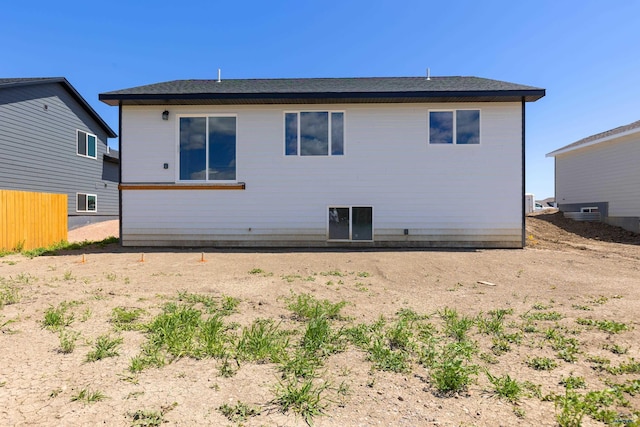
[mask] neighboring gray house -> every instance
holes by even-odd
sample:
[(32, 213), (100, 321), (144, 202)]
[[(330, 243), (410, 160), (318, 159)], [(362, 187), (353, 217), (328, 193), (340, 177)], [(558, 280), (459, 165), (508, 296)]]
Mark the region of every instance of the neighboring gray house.
[(118, 136), (64, 77), (52, 78), (0, 78), (0, 189), (58, 193), (66, 193), (68, 197), (69, 227), (106, 218), (117, 218), (119, 211), (118, 187), (119, 179), (119, 152), (109, 152), (107, 139)]
[(640, 120), (630, 124), (587, 137), (547, 154), (547, 157), (555, 157), (555, 196), (559, 209), (564, 212), (599, 213), (601, 220), (609, 224), (619, 226), (631, 231), (640, 232)]

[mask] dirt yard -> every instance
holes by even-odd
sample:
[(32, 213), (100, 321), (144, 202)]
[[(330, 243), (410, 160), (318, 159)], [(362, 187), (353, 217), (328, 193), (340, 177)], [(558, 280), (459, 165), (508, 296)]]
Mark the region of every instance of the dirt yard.
[[(527, 218), (527, 249), (460, 251), (284, 251), (123, 249), (116, 245), (96, 246), (33, 258), (11, 255), (0, 258), (0, 426), (8, 425), (211, 425), (290, 426), (307, 425), (302, 414), (319, 411), (311, 420), (316, 426), (550, 426), (581, 417), (582, 426), (640, 424), (640, 236), (600, 224), (573, 223), (554, 213)], [(303, 302), (346, 302), (337, 316), (306, 317), (299, 312)], [(193, 328), (177, 327), (174, 338), (194, 332), (182, 346), (167, 344), (169, 324), (179, 316), (196, 316)], [(249, 338), (262, 325), (285, 346), (278, 354), (275, 340), (266, 356), (250, 352), (264, 340)], [(75, 230), (69, 240), (101, 239), (117, 232), (117, 225), (102, 224), (103, 231)], [(220, 348), (206, 339), (205, 326), (212, 317), (222, 322)], [(327, 325), (327, 334), (315, 348), (311, 343), (313, 325)], [(306, 376), (290, 368), (303, 359), (315, 367)]]

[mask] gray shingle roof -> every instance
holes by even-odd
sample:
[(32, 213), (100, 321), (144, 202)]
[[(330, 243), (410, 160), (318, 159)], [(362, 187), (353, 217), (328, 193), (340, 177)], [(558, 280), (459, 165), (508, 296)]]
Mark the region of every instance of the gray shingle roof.
[(105, 161), (108, 161), (112, 163), (119, 163), (120, 158), (119, 153), (119, 151), (114, 149), (110, 149), (109, 152), (104, 154), (103, 157)]
[(546, 95), (544, 89), (500, 81), (473, 77), (432, 77), (428, 80), (424, 77), (383, 77), (379, 78), (303, 78), (281, 79), (229, 79), (220, 81), (214, 80), (176, 80), (103, 93), (98, 98), (109, 105), (117, 105), (121, 101), (125, 104), (200, 104), (277, 103), (360, 102), (422, 102), (428, 100), (434, 102), (454, 102), (475, 100), (486, 101), (535, 101)]
[(117, 135), (98, 114), (70, 83), (63, 77), (37, 77), (35, 78), (0, 78), (0, 90), (15, 87), (31, 85), (46, 84), (59, 83), (87, 112), (103, 129), (106, 133), (108, 137), (113, 138), (117, 137)]
[(51, 78), (0, 78), (0, 86), (5, 85), (9, 86), (9, 85), (13, 86), (21, 84), (29, 84), (41, 81), (47, 81), (53, 79)]
[(586, 137), (547, 154), (546, 157), (554, 157), (555, 155), (574, 150), (584, 146), (591, 145), (605, 139), (607, 140), (617, 135), (638, 129), (640, 132), (640, 120), (629, 124)]

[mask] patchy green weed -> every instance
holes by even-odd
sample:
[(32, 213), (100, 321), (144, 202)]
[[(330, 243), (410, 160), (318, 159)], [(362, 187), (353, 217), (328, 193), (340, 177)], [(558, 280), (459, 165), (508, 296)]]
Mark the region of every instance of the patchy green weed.
[(373, 364), (373, 368), (384, 371), (389, 371), (399, 373), (410, 372), (409, 356), (407, 353), (401, 350), (395, 350), (391, 349), (384, 339), (379, 336), (373, 342), (368, 351), (368, 358)]
[(616, 334), (628, 330), (629, 328), (625, 323), (617, 322), (609, 320), (594, 320), (590, 319), (578, 318), (575, 323), (586, 326), (594, 326), (598, 329), (611, 334)]
[(108, 335), (102, 335), (97, 338), (94, 346), (94, 350), (88, 353), (86, 357), (86, 361), (91, 362), (97, 361), (105, 358), (112, 357), (119, 355), (118, 351), (118, 347), (124, 340), (120, 337), (116, 338), (112, 338)]
[(471, 358), (475, 351), (474, 347), (467, 342), (456, 342), (445, 345), (435, 358), (429, 372), (430, 377), (438, 392), (444, 394), (450, 394), (464, 391), (474, 380), (479, 368), (477, 365), (471, 363)]
[(339, 334), (333, 332), (329, 320), (322, 314), (318, 314), (308, 320), (302, 340), (301, 345), (305, 352), (312, 355), (317, 355), (321, 357), (339, 351), (341, 347), (339, 344)]
[(222, 404), (218, 409), (229, 421), (237, 423), (241, 423), (248, 420), (251, 417), (259, 415), (261, 412), (259, 407), (255, 407), (239, 401), (234, 405)]
[(341, 301), (337, 303), (333, 303), (327, 300), (317, 300), (314, 296), (307, 294), (293, 294), (288, 298), (286, 300), (288, 309), (295, 313), (300, 319), (309, 319), (314, 317), (323, 316), (330, 320), (337, 319), (342, 319), (340, 312), (348, 303), (345, 301)]
[(629, 347), (624, 347), (617, 344), (604, 344), (602, 348), (606, 350), (608, 350), (614, 354), (621, 355), (627, 354), (629, 349)]
[(519, 401), (523, 393), (523, 387), (518, 381), (512, 378), (507, 374), (497, 377), (492, 375), (487, 371), (485, 371), (489, 381), (492, 385), (496, 394), (512, 403), (515, 403)]
[(491, 335), (501, 335), (504, 331), (504, 319), (508, 314), (512, 314), (513, 310), (507, 310), (501, 309), (490, 312), (488, 317), (484, 317), (482, 313), (477, 316), (476, 321), (477, 326), (479, 331), (484, 334)]
[(521, 317), (526, 320), (541, 321), (556, 321), (565, 317), (562, 314), (556, 311), (542, 311), (538, 312), (528, 312), (522, 315)]
[(242, 333), (237, 345), (238, 359), (260, 362), (278, 362), (283, 359), (288, 345), (288, 338), (286, 334), (279, 329), (279, 325), (274, 323), (272, 320), (258, 319), (248, 327), (243, 328)]
[(226, 316), (237, 312), (237, 308), (240, 303), (239, 299), (231, 296), (223, 295), (221, 301), (221, 305), (220, 309), (222, 314)]
[(118, 330), (137, 330), (142, 329), (143, 325), (139, 324), (135, 324), (138, 319), (147, 312), (144, 309), (138, 308), (115, 307), (112, 311), (111, 317), (111, 321)]
[(20, 296), (18, 287), (12, 283), (8, 283), (2, 278), (0, 278), (0, 310), (6, 305), (15, 304), (20, 301)]
[(98, 390), (91, 390), (87, 388), (82, 388), (84, 389), (79, 390), (77, 394), (73, 395), (70, 400), (72, 401), (78, 401), (86, 403), (94, 403), (103, 400), (107, 398), (105, 394)]
[(174, 409), (178, 405), (177, 402), (173, 402), (172, 404), (161, 407), (161, 411), (143, 410), (138, 410), (132, 413), (129, 413), (129, 415), (132, 419), (131, 427), (158, 427), (167, 422), (164, 418), (165, 414)]
[(550, 400), (554, 401), (556, 409), (556, 419), (560, 426), (575, 427), (582, 425), (582, 420), (585, 415), (588, 416), (594, 420), (602, 422), (608, 425), (612, 425), (621, 418), (616, 411), (609, 408), (615, 404), (623, 406), (627, 406), (628, 402), (616, 395), (612, 389), (591, 391), (583, 395), (578, 393), (573, 388), (566, 387), (564, 395), (552, 395), (545, 397), (545, 400)]
[(56, 307), (51, 306), (45, 310), (43, 323), (43, 327), (47, 328), (51, 330), (58, 330), (65, 327), (70, 325), (74, 319), (74, 313), (67, 313), (69, 308), (69, 303), (62, 302)]
[(569, 377), (562, 378), (559, 384), (563, 386), (568, 389), (586, 389), (586, 383), (583, 377), (575, 376), (574, 377), (572, 373)]
[(467, 333), (476, 322), (473, 318), (464, 316), (460, 317), (456, 310), (446, 307), (439, 313), (445, 323), (444, 329), (446, 334), (451, 337), (456, 339), (458, 341), (465, 341)]
[(543, 371), (549, 371), (554, 369), (557, 367), (557, 363), (547, 357), (535, 357), (527, 359), (526, 364), (530, 367), (536, 370)]
[(307, 379), (299, 380), (295, 378), (287, 378), (276, 386), (274, 393), (275, 395), (273, 402), (278, 405), (283, 413), (291, 411), (301, 416), (307, 424), (312, 425), (314, 417), (322, 415), (329, 403), (324, 394), (329, 387), (329, 383), (316, 384), (313, 379)]
[(73, 352), (76, 346), (76, 342), (80, 335), (80, 332), (61, 330), (59, 336), (60, 343), (58, 352), (65, 354), (68, 354)]

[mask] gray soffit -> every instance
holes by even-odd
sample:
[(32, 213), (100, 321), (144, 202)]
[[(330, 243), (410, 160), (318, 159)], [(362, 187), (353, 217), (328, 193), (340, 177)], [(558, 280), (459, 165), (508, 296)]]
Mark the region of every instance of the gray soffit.
[(66, 91), (71, 95), (104, 130), (108, 137), (113, 138), (117, 137), (117, 135), (98, 114), (70, 83), (63, 77), (47, 77), (43, 78), (0, 78), (0, 90), (7, 88), (45, 84), (61, 84)]
[(545, 89), (476, 77), (389, 77), (386, 78), (311, 78), (289, 79), (232, 79), (219, 81), (215, 80), (177, 80), (103, 93), (98, 96), (100, 100), (110, 105), (164, 105), (258, 104), (308, 104), (331, 103), (402, 103), (425, 102), (517, 102), (524, 100), (531, 103), (545, 96)]

